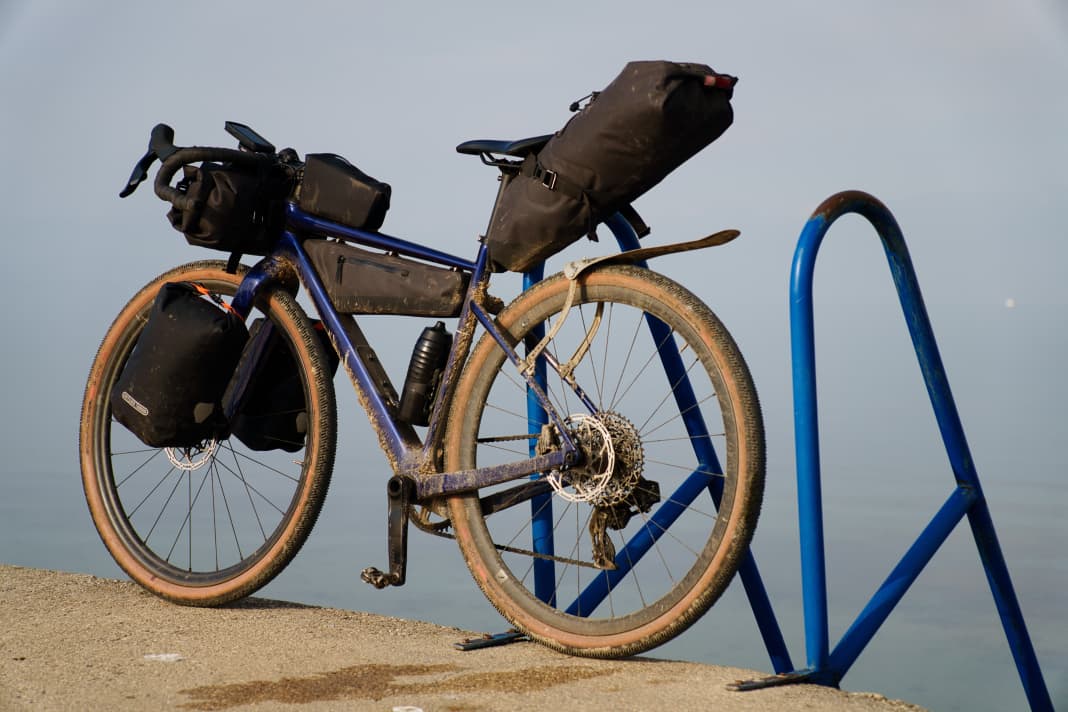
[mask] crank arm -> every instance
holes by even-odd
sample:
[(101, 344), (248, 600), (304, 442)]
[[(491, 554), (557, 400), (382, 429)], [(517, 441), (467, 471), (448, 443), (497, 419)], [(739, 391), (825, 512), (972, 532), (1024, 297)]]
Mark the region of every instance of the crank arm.
[(389, 586), (400, 586), (405, 584), (407, 556), (407, 538), (409, 505), (413, 500), (415, 485), (411, 479), (402, 475), (397, 475), (389, 479), (387, 486), (388, 504), (388, 540), (387, 544), (390, 572), (386, 573), (374, 567), (368, 567), (361, 572), (361, 579), (379, 589)]

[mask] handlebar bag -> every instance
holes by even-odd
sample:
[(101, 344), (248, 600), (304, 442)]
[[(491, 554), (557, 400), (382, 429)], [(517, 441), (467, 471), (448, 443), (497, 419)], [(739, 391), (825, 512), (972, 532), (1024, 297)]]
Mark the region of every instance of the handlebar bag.
[[(277, 333), (270, 341), (266, 355), (254, 375), (239, 413), (231, 422), (231, 433), (252, 450), (265, 451), (280, 449), (289, 452), (296, 452), (304, 446), (304, 439), (308, 429), (308, 416), (298, 365), (291, 352)], [(325, 364), (332, 378), (339, 365), (338, 355), (331, 345), (321, 322), (317, 320), (312, 322), (326, 357)], [(256, 319), (250, 329), (250, 339), (263, 325), (263, 319)]]
[(304, 211), (353, 228), (377, 231), (382, 224), (390, 205), (391, 187), (367, 175), (342, 157), (335, 154), (306, 154), (297, 200), (299, 207)]
[(461, 311), (470, 276), (464, 272), (426, 264), (394, 255), (371, 252), (337, 241), (322, 239), (304, 241), (304, 246), (337, 311), (350, 314), (384, 314), (443, 317), (457, 316)]
[(193, 447), (211, 437), (221, 422), (221, 400), (248, 338), (248, 332), (241, 318), (200, 295), (207, 291), (197, 285), (182, 283), (166, 283), (156, 296), (145, 325), (128, 360), (110, 393), (112, 413), (117, 420), (149, 447)]
[(592, 99), (535, 155), (527, 156), (520, 171), (506, 183), (490, 224), (486, 240), (492, 260), (499, 269), (524, 272), (586, 235), (596, 240), (595, 226), (652, 188), (668, 174), (722, 134), (734, 120), (730, 100), (736, 78), (718, 74), (707, 65), (658, 61), (629, 62), (620, 74), (602, 91), (592, 94)]
[(175, 189), (195, 199), (191, 209), (172, 208), (167, 216), (173, 227), (183, 233), (190, 244), (225, 251), (256, 255), (267, 255), (273, 244), (272, 229), (280, 225), (284, 201), (292, 187), (292, 180), (282, 167), (265, 164), (258, 169), (241, 168), (228, 164), (205, 162), (199, 166), (183, 165), (183, 177)]

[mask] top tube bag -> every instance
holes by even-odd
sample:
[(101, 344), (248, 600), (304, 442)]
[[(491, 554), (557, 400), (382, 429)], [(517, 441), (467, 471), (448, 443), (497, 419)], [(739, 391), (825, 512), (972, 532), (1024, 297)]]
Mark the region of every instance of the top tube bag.
[(586, 234), (595, 240), (595, 227), (660, 182), (668, 174), (722, 134), (734, 120), (730, 101), (736, 78), (719, 74), (704, 64), (644, 61), (630, 63), (603, 91), (592, 94), (592, 99), (535, 155), (527, 156), (520, 171), (504, 188), (486, 237), (490, 257), (498, 269), (524, 272)]
[(340, 155), (324, 154), (306, 154), (297, 197), (298, 206), (304, 211), (350, 227), (376, 232), (382, 224), (390, 206), (391, 188), (389, 184), (377, 180), (366, 174)]

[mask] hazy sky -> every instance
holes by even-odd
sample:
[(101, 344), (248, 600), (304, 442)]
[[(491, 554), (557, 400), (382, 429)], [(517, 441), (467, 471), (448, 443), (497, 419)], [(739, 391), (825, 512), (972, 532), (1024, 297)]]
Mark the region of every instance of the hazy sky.
[[(605, 85), (631, 59), (698, 61), (738, 76), (734, 127), (637, 203), (657, 243), (697, 238), (723, 228), (739, 228), (743, 237), (726, 247), (656, 262), (654, 266), (694, 289), (725, 320), (750, 361), (766, 411), (772, 468), (766, 511), (787, 516), (782, 532), (794, 527), (790, 482), (792, 451), (787, 309), (788, 275), (796, 238), (809, 214), (825, 197), (844, 189), (866, 189), (888, 204), (905, 232), (979, 464), (1030, 456), (1028, 467), (1064, 470), (1065, 458), (1049, 446), (1068, 437), (1063, 416), (1066, 313), (1068, 309), (1068, 7), (1063, 0), (837, 0), (830, 2), (393, 2), (61, 2), (0, 1), (0, 202), (5, 214), (0, 278), (8, 296), (0, 361), (8, 414), (0, 434), (4, 476), (65, 477), (77, 499), (76, 425), (85, 374), (111, 318), (140, 286), (175, 263), (223, 256), (189, 247), (165, 222), (165, 208), (146, 186), (126, 201), (117, 197), (156, 122), (173, 125), (178, 144), (230, 144), (223, 121), (247, 122), (279, 146), (340, 153), (394, 189), (383, 231), (471, 256), (495, 194), (494, 171), (452, 150), (472, 138), (516, 138), (553, 131), (567, 121), (569, 102)], [(817, 286), (828, 401), (839, 405), (824, 417), (830, 423), (857, 420), (869, 392), (918, 384), (878, 241), (858, 218), (849, 218), (831, 233), (821, 255)], [(1009, 312), (1044, 323), (1044, 340), (1020, 344), (1005, 321)], [(880, 440), (892, 439), (906, 424), (894, 401), (881, 405)], [(834, 387), (834, 373), (857, 361), (871, 364), (872, 377)], [(407, 353), (422, 324), (412, 320), (391, 344)], [(892, 322), (885, 330), (868, 326), (856, 305)], [(581, 242), (567, 256), (609, 248)], [(1066, 535), (1061, 529), (1028, 533), (1037, 540)], [(834, 354), (856, 339), (859, 351)]]

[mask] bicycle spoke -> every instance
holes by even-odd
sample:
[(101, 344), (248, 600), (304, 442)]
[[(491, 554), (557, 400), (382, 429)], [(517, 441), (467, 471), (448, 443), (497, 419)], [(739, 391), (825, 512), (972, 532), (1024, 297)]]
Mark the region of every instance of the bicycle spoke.
[(152, 537), (151, 536), (167, 508), (176, 491), (181, 484), (182, 480), (181, 474), (179, 474), (174, 486), (164, 503), (152, 526), (143, 538), (145, 542)]
[(688, 383), (688, 375), (695, 365), (699, 364), (699, 360), (695, 357), (691, 363), (672, 385), (668, 391), (642, 424), (638, 426), (639, 432), (645, 432), (645, 428), (672, 396), (676, 396), (676, 391), (681, 383), (685, 381)]
[[(689, 407), (674, 415), (666, 421), (651, 429), (642, 433), (644, 435), (648, 435), (658, 431), (665, 426), (675, 421), (683, 418), (687, 415), (700, 407), (700, 405), (716, 397), (714, 393), (703, 398)], [(701, 437), (695, 437), (691, 439), (697, 440), (704, 439)]]
[[(603, 402), (603, 392), (602, 385), (597, 373), (593, 358), (583, 359), (586, 362), (592, 377), (598, 397), (598, 403)], [(584, 305), (579, 305), (578, 309), (584, 333), (588, 334), (591, 327), (586, 322)]]
[(227, 518), (230, 524), (233, 535), (236, 548), (241, 559), (245, 558), (241, 548), (240, 542), (232, 511), (230, 506), (229, 499), (226, 494), (223, 479), (220, 475), (218, 479), (219, 487), (227, 514)]
[(212, 529), (215, 570), (219, 570), (218, 528), (216, 518), (216, 509), (215, 486), (218, 475), (218, 468), (213, 462), (210, 469), (211, 481), (211, 501)]
[(663, 438), (653, 439), (649, 439), (643, 438), (643, 443), (647, 445), (672, 442), (676, 442), (711, 441), (711, 437), (725, 437), (725, 433), (720, 432), (707, 435), (689, 435), (689, 434)]
[(626, 388), (613, 405), (613, 409), (617, 409), (619, 405), (641, 377), (647, 370), (655, 358), (659, 355), (659, 351), (667, 342), (671, 338), (673, 331), (665, 335), (661, 341), (656, 344), (652, 352), (640, 368)]
[(300, 478), (284, 472), (256, 458), (252, 457), (246, 453), (237, 451), (228, 441), (226, 445), (235, 458), (239, 457), (265, 469), (270, 472), (277, 474), (287, 479), (296, 484), (299, 484)]
[[(163, 451), (159, 449), (153, 450), (153, 455), (143, 462), (120, 481), (115, 483), (116, 489), (120, 488), (132, 477), (150, 464), (154, 459), (160, 455)], [(124, 454), (134, 454), (134, 452), (139, 454), (143, 451), (132, 451)]]
[(636, 319), (633, 333), (625, 353), (626, 354), (623, 365), (620, 369), (619, 378), (616, 383), (610, 403), (610, 409), (616, 409), (618, 403), (621, 398), (619, 395), (619, 389), (621, 386), (636, 345), (643, 326), (641, 319)]
[(170, 563), (174, 549), (181, 538), (181, 534), (188, 527), (189, 556), (187, 569), (192, 571), (192, 524), (191, 520), (194, 504), (198, 500), (203, 487), (204, 483), (207, 478), (207, 472), (202, 476), (200, 484), (197, 489), (196, 499), (192, 495), (192, 473), (186, 473), (187, 489), (187, 506), (186, 513), (172, 543), (167, 555), (163, 558)]
[(693, 470), (692, 466), (686, 466), (673, 463), (664, 462), (659, 460), (647, 459), (646, 462), (659, 465), (670, 468), (683, 471), (692, 471), (696, 474), (700, 474), (709, 477), (724, 477), (723, 473), (713, 472), (712, 471), (699, 469)]

